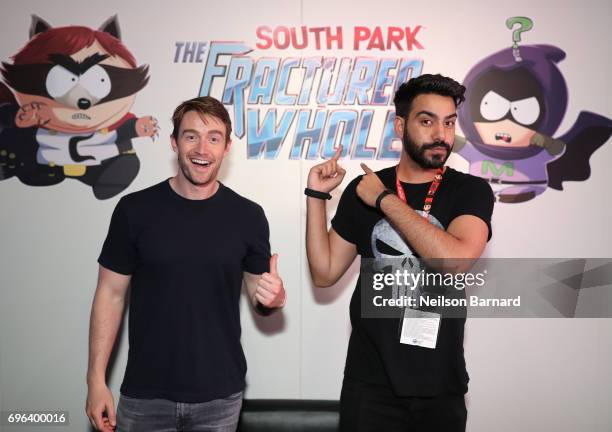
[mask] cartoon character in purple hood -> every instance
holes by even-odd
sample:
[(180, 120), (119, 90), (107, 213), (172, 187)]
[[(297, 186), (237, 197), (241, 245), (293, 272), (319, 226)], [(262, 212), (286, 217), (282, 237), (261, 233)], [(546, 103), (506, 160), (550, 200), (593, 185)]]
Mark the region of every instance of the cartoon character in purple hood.
[(457, 139), (453, 149), (470, 163), (470, 173), (489, 181), (498, 200), (505, 203), (516, 203), (529, 201), (549, 188), (563, 190), (563, 181), (584, 181), (590, 177), (589, 160), (592, 154), (607, 141), (612, 133), (612, 120), (594, 113), (582, 111), (568, 132), (557, 138), (553, 137), (565, 114), (568, 100), (567, 86), (557, 64), (565, 58), (565, 52), (555, 46), (545, 45), (528, 45), (520, 47), (520, 58), (516, 49), (506, 48), (484, 59), (470, 70), (463, 83), (467, 87), (465, 105), (458, 115), (466, 140)]

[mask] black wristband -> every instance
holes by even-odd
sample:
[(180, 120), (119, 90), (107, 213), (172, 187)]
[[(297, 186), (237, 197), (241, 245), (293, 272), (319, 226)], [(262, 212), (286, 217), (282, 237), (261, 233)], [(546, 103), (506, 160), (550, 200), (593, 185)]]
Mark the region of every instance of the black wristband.
[(375, 204), (375, 208), (380, 212), (382, 212), (381, 205), (382, 199), (383, 199), (388, 195), (392, 194), (392, 192), (387, 189), (386, 189), (380, 193), (376, 200)]
[(304, 193), (307, 196), (319, 199), (329, 200), (332, 198), (330, 193), (323, 192), (314, 190), (309, 188), (305, 188)]

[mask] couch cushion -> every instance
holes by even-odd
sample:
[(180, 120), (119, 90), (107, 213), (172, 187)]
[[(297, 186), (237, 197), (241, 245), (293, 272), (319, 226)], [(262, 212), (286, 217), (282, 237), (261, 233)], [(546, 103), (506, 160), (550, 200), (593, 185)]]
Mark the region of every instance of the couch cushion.
[(330, 432), (337, 432), (339, 421), (339, 402), (324, 400), (294, 400), (261, 399), (257, 400), (244, 400), (238, 430), (239, 432), (307, 432), (311, 431)]

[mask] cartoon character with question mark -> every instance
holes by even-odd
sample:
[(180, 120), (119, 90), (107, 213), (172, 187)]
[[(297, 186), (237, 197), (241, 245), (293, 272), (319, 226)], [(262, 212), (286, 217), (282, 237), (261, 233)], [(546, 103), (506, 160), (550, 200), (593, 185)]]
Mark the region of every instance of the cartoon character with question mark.
[(563, 190), (563, 181), (584, 181), (590, 177), (589, 159), (591, 155), (609, 139), (612, 132), (612, 119), (587, 111), (581, 111), (576, 121), (568, 132), (557, 138), (553, 137), (563, 118), (567, 107), (568, 91), (565, 81), (557, 65), (565, 56), (565, 52), (557, 47), (549, 45), (534, 45), (518, 46), (521, 34), (533, 27), (532, 19), (524, 17), (512, 17), (505, 22), (510, 30), (518, 23), (520, 27), (513, 32), (513, 46), (498, 52), (484, 59), (470, 70), (463, 83), (467, 87), (465, 107), (458, 115), (466, 140), (458, 139), (453, 150), (470, 162), (470, 173), (490, 182), (498, 201), (506, 203), (517, 203), (531, 200), (549, 188)]

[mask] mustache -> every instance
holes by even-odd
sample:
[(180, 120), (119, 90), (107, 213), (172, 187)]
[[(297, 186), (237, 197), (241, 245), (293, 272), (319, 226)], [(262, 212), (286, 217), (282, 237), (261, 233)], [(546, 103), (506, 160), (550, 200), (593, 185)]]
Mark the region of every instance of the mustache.
[(421, 148), (422, 151), (438, 148), (443, 148), (448, 152), (452, 151), (451, 150), (451, 146), (447, 143), (443, 141), (435, 141), (437, 142), (427, 143), (422, 145)]

